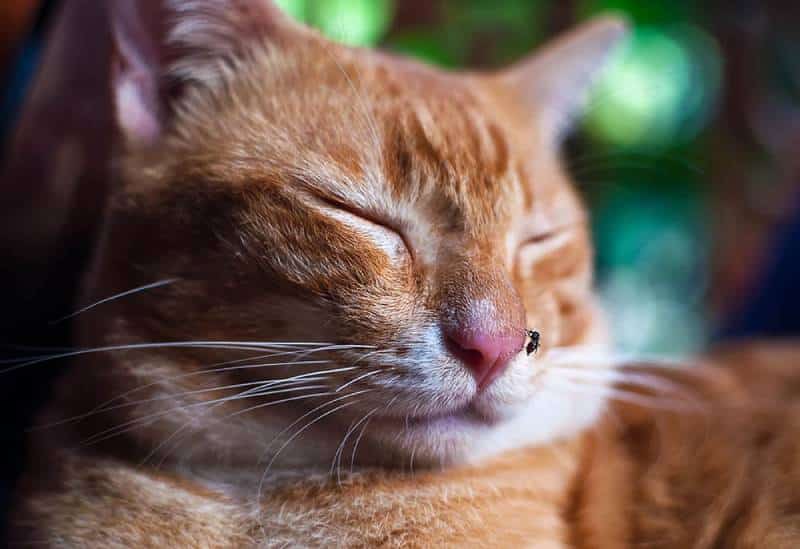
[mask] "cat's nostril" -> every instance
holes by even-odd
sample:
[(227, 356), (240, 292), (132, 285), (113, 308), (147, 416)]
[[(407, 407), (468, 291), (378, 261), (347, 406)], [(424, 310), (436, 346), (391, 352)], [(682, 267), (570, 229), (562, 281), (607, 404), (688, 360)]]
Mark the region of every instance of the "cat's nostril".
[(524, 333), (517, 336), (499, 336), (456, 330), (446, 332), (446, 342), (451, 353), (464, 363), (477, 382), (479, 390), (485, 388), (503, 373), (512, 357), (521, 350), (524, 343)]

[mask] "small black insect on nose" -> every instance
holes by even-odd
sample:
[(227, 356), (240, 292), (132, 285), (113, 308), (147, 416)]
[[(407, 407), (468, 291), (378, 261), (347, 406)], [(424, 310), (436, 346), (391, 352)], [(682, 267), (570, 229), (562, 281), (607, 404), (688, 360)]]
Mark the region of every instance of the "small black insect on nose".
[(539, 349), (540, 345), (540, 335), (538, 331), (532, 330), (526, 330), (526, 334), (530, 339), (526, 346), (526, 352), (528, 356), (535, 352)]

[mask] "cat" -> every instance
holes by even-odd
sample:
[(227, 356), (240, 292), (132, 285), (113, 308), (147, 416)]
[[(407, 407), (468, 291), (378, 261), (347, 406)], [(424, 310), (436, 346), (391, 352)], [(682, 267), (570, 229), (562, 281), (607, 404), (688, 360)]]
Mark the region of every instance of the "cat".
[[(74, 362), (31, 436), (30, 459), (12, 520), (13, 541), (43, 547), (240, 547), (393, 546), (663, 547), (790, 546), (800, 527), (796, 484), (794, 348), (734, 351), (685, 372), (654, 365), (615, 370), (603, 316), (592, 290), (592, 253), (585, 209), (559, 159), (559, 143), (610, 55), (627, 33), (627, 23), (612, 15), (593, 20), (507, 69), (490, 73), (446, 72), (389, 54), (337, 45), (293, 21), (267, 0), (186, 0), (151, 4), (114, 0), (111, 18), (115, 47), (112, 87), (119, 137), (115, 187), (82, 298), (88, 306), (75, 318), (77, 351), (67, 352)], [(540, 333), (540, 350), (525, 352), (528, 329)]]

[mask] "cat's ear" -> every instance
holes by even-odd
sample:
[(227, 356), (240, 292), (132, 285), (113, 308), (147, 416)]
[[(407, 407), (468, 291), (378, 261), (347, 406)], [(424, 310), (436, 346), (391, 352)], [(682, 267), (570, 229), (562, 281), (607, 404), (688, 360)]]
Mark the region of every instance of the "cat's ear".
[(588, 22), (554, 41), (532, 55), (502, 72), (500, 78), (504, 85), (509, 87), (536, 121), (543, 126), (547, 138), (559, 139), (573, 120), (580, 112), (586, 102), (592, 85), (605, 66), (612, 52), (627, 34), (628, 24), (624, 19), (614, 16), (603, 16)]
[(118, 124), (128, 144), (153, 144), (161, 135), (170, 113), (170, 105), (190, 86), (214, 86), (224, 73), (226, 67), (256, 41), (270, 39), (283, 40), (303, 30), (269, 0), (112, 0), (111, 5), (111, 26), (115, 53), (112, 60), (112, 88)]

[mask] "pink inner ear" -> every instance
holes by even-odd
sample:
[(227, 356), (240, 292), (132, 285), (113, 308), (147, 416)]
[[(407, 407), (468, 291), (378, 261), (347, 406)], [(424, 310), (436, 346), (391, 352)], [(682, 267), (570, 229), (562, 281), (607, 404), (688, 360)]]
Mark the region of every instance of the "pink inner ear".
[[(169, 110), (163, 102), (165, 93), (161, 86), (164, 75), (169, 73), (176, 89), (191, 85), (214, 86), (220, 77), (220, 59), (238, 55), (250, 41), (272, 35), (295, 31), (300, 27), (293, 23), (270, 0), (109, 0), (114, 40), (117, 54), (117, 64), (113, 85), (118, 123), (128, 141), (134, 143), (153, 143), (163, 129)], [(175, 99), (178, 94), (169, 90), (170, 99)]]
[(143, 144), (151, 144), (157, 139), (161, 131), (161, 125), (158, 119), (158, 105), (153, 103), (158, 100), (156, 94), (149, 91), (148, 75), (133, 73), (120, 75), (115, 82), (115, 97), (118, 122), (127, 139)]
[(161, 130), (159, 88), (159, 80), (162, 69), (159, 44), (163, 41), (162, 30), (159, 23), (161, 12), (155, 9), (158, 3), (154, 0), (115, 0), (110, 5), (110, 16), (115, 48), (115, 55), (112, 72), (113, 88), (117, 121), (127, 141), (135, 143), (152, 143), (159, 135)]

